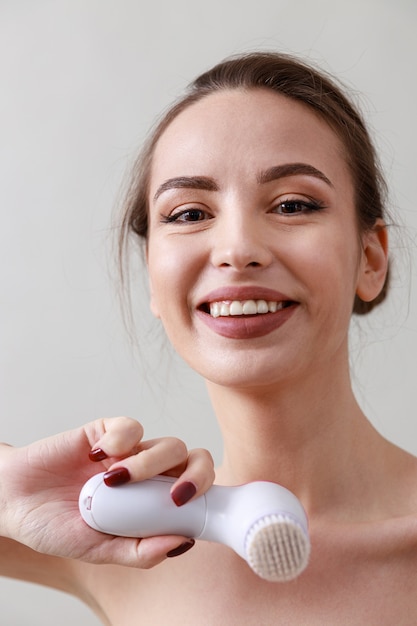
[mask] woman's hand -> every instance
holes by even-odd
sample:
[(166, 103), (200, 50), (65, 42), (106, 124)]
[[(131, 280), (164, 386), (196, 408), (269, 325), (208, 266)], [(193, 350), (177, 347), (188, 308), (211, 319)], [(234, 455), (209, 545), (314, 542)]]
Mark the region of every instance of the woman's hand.
[(143, 568), (149, 568), (164, 560), (166, 556), (179, 554), (192, 545), (186, 537), (170, 536), (136, 539), (115, 537), (94, 531), (86, 525), (79, 514), (78, 499), (81, 488), (88, 478), (99, 472), (106, 471), (106, 483), (115, 487), (127, 481), (140, 481), (162, 473), (178, 477), (170, 491), (177, 506), (205, 492), (214, 480), (213, 459), (205, 449), (188, 451), (183, 442), (173, 437), (142, 441), (143, 428), (137, 421), (123, 417), (93, 421), (81, 428), (63, 433), (18, 449), (0, 443), (0, 535), (11, 538), (41, 553), (96, 563), (110, 563)]

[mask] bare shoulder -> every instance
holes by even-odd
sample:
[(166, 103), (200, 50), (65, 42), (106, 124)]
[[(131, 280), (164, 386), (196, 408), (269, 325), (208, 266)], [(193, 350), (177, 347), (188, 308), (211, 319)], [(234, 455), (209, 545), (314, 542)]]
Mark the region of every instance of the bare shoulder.
[(389, 452), (384, 470), (384, 479), (387, 498), (386, 504), (393, 518), (400, 517), (417, 517), (417, 457), (393, 444), (389, 443)]
[[(379, 547), (379, 554), (387, 556), (406, 548), (407, 556), (415, 558), (417, 549), (417, 457), (390, 442), (386, 442), (385, 456), (376, 471), (378, 479), (374, 476), (376, 488), (367, 495), (373, 502), (369, 509), (369, 519), (365, 515), (364, 523), (359, 525), (360, 532), (369, 546)], [(376, 538), (372, 542), (372, 536)]]
[[(80, 586), (77, 594), (108, 624), (129, 625), (137, 623), (138, 616), (145, 614), (149, 623), (198, 624), (226, 623), (243, 625), (284, 623), (290, 626), (306, 623), (316, 626), (325, 623), (351, 625), (365, 623), (369, 625), (417, 623), (417, 578), (415, 574), (417, 565), (417, 458), (388, 442), (378, 462), (371, 458), (367, 467), (369, 471), (365, 497), (361, 494), (360, 507), (349, 499), (345, 511), (355, 509), (355, 515), (335, 518), (310, 519), (312, 546), (310, 564), (301, 577), (292, 583), (276, 586), (258, 579), (242, 560), (226, 547), (199, 541), (192, 550), (175, 559), (169, 559), (152, 570), (144, 571), (108, 565), (95, 566), (74, 562)], [(169, 599), (161, 590), (170, 588)]]

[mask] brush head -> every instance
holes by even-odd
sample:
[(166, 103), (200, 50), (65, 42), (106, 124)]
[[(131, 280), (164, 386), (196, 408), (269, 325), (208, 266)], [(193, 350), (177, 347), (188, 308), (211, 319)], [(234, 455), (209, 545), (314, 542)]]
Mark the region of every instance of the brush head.
[(246, 558), (250, 566), (257, 575), (270, 582), (286, 582), (295, 578), (307, 567), (310, 551), (310, 544), (308, 535), (298, 522), (286, 515), (272, 514), (260, 518), (248, 531), (245, 544)]

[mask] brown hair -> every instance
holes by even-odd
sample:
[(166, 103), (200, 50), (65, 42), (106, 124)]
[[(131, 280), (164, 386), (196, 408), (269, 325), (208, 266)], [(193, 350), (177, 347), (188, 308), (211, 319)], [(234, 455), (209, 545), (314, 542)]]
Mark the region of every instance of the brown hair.
[[(123, 257), (130, 231), (146, 241), (148, 233), (148, 206), (149, 184), (153, 153), (159, 138), (174, 119), (189, 106), (214, 92), (229, 89), (243, 89), (266, 88), (303, 103), (323, 118), (339, 137), (346, 148), (346, 159), (351, 171), (355, 188), (357, 217), (360, 232), (374, 229), (377, 219), (385, 217), (386, 186), (372, 141), (360, 114), (333, 78), (292, 56), (270, 52), (256, 52), (232, 57), (220, 63), (198, 77), (191, 83), (184, 97), (178, 101), (167, 111), (150, 136), (135, 165), (131, 184), (126, 199), (119, 240), (121, 260)], [(366, 314), (385, 299), (388, 283), (388, 275), (380, 295), (371, 302), (365, 302), (356, 296), (352, 312)]]

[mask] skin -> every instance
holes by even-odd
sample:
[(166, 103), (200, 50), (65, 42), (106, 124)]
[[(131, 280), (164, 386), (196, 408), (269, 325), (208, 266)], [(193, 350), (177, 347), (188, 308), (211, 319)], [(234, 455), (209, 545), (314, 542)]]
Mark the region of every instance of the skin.
[[(336, 134), (308, 108), (267, 91), (233, 91), (211, 95), (182, 112), (161, 136), (154, 156), (150, 190), (150, 231), (147, 251), (152, 311), (160, 318), (176, 350), (204, 377), (224, 437), (224, 460), (216, 472), (216, 483), (232, 485), (254, 480), (273, 480), (291, 489), (301, 500), (309, 516), (312, 551), (309, 567), (294, 583), (269, 584), (256, 577), (241, 559), (225, 546), (200, 542), (179, 558), (165, 559), (166, 552), (186, 539), (175, 537), (112, 541), (82, 526), (75, 513), (80, 480), (102, 469), (126, 467), (135, 481), (164, 471), (196, 485), (198, 494), (207, 490), (214, 478), (211, 458), (205, 450), (188, 451), (182, 441), (167, 439), (145, 442), (139, 424), (125, 418), (98, 422), (21, 450), (0, 446), (0, 469), (12, 479), (0, 487), (2, 503), (15, 502), (0, 518), (2, 573), (43, 582), (73, 592), (90, 604), (105, 623), (120, 626), (139, 624), (308, 624), (409, 624), (417, 621), (415, 567), (417, 556), (417, 460), (383, 439), (369, 423), (352, 394), (348, 362), (348, 330), (354, 295), (372, 301), (383, 285), (387, 264), (387, 235), (382, 223), (368, 233), (358, 233), (352, 179)], [(272, 329), (267, 320), (217, 320), (208, 316), (207, 301), (259, 298), (271, 294), (291, 304), (277, 314)], [(56, 517), (78, 526), (78, 551), (59, 534)], [(29, 509), (35, 522), (45, 518), (51, 532), (35, 536), (26, 521)], [(93, 466), (87, 459), (90, 448), (103, 448), (110, 458)], [(46, 505), (65, 490), (66, 503)], [(304, 164), (302, 171), (288, 173), (288, 164)], [(47, 554), (31, 553), (30, 547)]]
[[(343, 148), (330, 128), (302, 105), (266, 91), (241, 92), (235, 91), (210, 96), (177, 118), (161, 139), (155, 155), (150, 198), (165, 181), (180, 176), (204, 175), (217, 182), (218, 191), (176, 188), (163, 192), (152, 205), (148, 258), (153, 312), (160, 317), (172, 343), (194, 369), (204, 375), (225, 439), (224, 480), (236, 482), (269, 477), (300, 493), (293, 472), (299, 462), (309, 472), (321, 464), (327, 475), (328, 460), (323, 454), (324, 440), (346, 426), (339, 413), (362, 416), (351, 391), (348, 363), (348, 329), (355, 292), (370, 300), (378, 293), (386, 273), (386, 230), (376, 230), (359, 237), (355, 216), (352, 181), (343, 156)], [(275, 289), (298, 303), (284, 326), (255, 339), (229, 340), (202, 322), (197, 308), (215, 288), (239, 286), (255, 290), (261, 288)], [(303, 162), (325, 175), (327, 182), (316, 176), (288, 176), (261, 185), (256, 177), (273, 166)], [(312, 199), (324, 207), (319, 211), (282, 216), (279, 212), (282, 201)], [(206, 218), (200, 221), (164, 223), (160, 217), (191, 208), (200, 208)], [(305, 477), (297, 473), (304, 495), (318, 483), (314, 478), (307, 490)], [(325, 492), (320, 478), (318, 492), (312, 499), (316, 504)], [(344, 432), (340, 435), (346, 457), (346, 440)], [(306, 441), (309, 451), (316, 444), (315, 452), (306, 456)], [(234, 435), (238, 427), (240, 435), (238, 446)], [(262, 451), (258, 459), (254, 447)], [(335, 456), (340, 464), (340, 449)]]
[[(192, 366), (211, 382), (236, 387), (264, 387), (283, 381), (282, 363), (285, 358), (288, 383), (292, 383), (319, 358), (331, 367), (338, 363), (346, 367), (346, 338), (354, 293), (364, 288), (366, 297), (372, 297), (363, 275), (367, 259), (362, 250), (353, 215), (353, 191), (349, 173), (341, 156), (343, 149), (330, 129), (302, 106), (266, 91), (249, 94), (237, 92), (212, 96), (177, 118), (160, 140), (155, 156), (150, 198), (166, 180), (178, 176), (204, 175), (217, 182), (218, 191), (172, 189), (161, 193), (151, 206), (148, 256), (153, 312), (160, 317), (173, 344)], [(297, 332), (276, 333), (253, 342), (228, 341), (206, 327), (195, 314), (196, 307), (215, 289), (235, 286), (276, 289), (301, 304), (288, 325)], [(326, 175), (330, 184), (314, 176), (293, 176), (257, 185), (256, 176), (274, 166), (288, 163), (308, 163)], [(316, 199), (326, 207), (323, 211), (288, 217), (274, 212), (275, 204), (293, 198)], [(207, 218), (196, 224), (176, 222), (168, 226), (160, 221), (162, 216), (194, 206), (207, 213)], [(219, 130), (216, 122), (222, 115), (227, 119)], [(259, 114), (260, 101), (268, 121)], [(276, 134), (270, 130), (274, 113)], [(369, 235), (370, 241), (380, 247), (378, 239)], [(187, 130), (194, 121), (199, 130)]]

